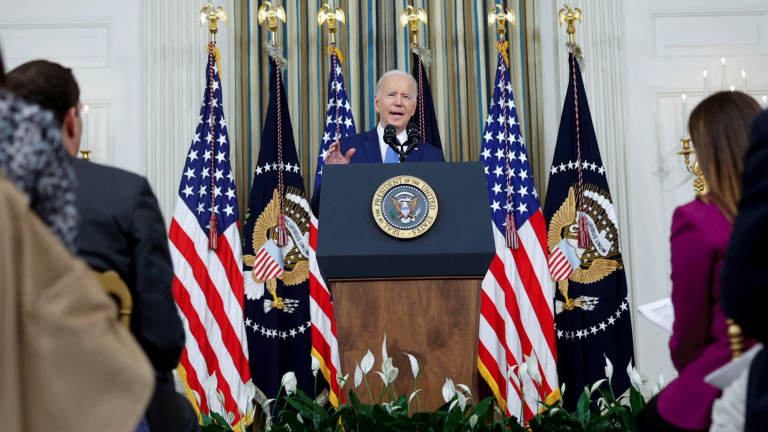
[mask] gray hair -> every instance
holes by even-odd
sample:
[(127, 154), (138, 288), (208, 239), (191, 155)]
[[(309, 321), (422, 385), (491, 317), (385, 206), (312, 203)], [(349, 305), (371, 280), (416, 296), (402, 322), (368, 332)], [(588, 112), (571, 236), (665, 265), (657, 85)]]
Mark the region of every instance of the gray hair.
[(401, 70), (394, 69), (387, 72), (381, 76), (377, 83), (375, 87), (375, 95), (380, 96), (382, 86), (384, 81), (388, 78), (394, 76), (406, 76), (411, 79), (413, 86), (414, 92), (413, 96), (415, 97), (415, 93), (417, 92), (418, 86), (416, 81), (414, 77), (410, 74)]

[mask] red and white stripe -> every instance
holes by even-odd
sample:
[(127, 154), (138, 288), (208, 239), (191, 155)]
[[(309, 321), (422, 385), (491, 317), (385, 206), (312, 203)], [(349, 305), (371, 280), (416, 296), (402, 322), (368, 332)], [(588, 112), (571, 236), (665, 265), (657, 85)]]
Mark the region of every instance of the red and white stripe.
[(320, 273), (316, 257), (318, 220), (311, 214), (310, 235), (309, 278), (310, 294), (310, 310), (312, 329), (312, 353), (320, 362), (320, 367), (323, 374), (330, 387), (330, 401), (335, 408), (345, 401), (340, 389), (336, 378), (341, 370), (336, 327), (330, 293)]
[(560, 247), (555, 247), (549, 260), (549, 269), (553, 279), (558, 281), (568, 279), (574, 272), (574, 270)]
[[(514, 250), (506, 246), (505, 236), (493, 225), (496, 254), (488, 272), (482, 283), (480, 334), (478, 361), (480, 371), (493, 390), (508, 415), (522, 416), (527, 420), (538, 412), (537, 401), (543, 401), (558, 385), (556, 362), (557, 358), (554, 324), (554, 285), (550, 278), (547, 261), (546, 230), (544, 219), (540, 209), (518, 229), (519, 247)], [(524, 375), (521, 391), (518, 377), (508, 375), (509, 368), (525, 362), (524, 356), (530, 356), (533, 351), (538, 359), (537, 367), (542, 378), (542, 389), (537, 389), (528, 375)]]
[[(215, 251), (208, 248), (208, 238), (195, 216), (180, 197), (175, 207), (169, 235), (169, 243), (174, 270), (173, 292), (186, 334), (186, 344), (181, 361), (188, 387), (200, 396), (200, 410), (207, 413), (209, 405), (217, 413), (233, 413), (235, 417), (234, 425), (240, 422), (248, 404), (243, 391), (244, 384), (251, 380), (244, 320), (244, 290), (241, 270), (242, 254), (238, 224), (233, 224), (217, 237), (219, 248)], [(202, 384), (215, 372), (218, 388), (224, 394), (224, 406), (214, 397), (207, 397)]]
[(281, 275), (284, 271), (280, 265), (269, 253), (263, 246), (257, 254), (254, 261), (253, 270), (253, 275), (254, 279), (265, 280), (276, 278)]

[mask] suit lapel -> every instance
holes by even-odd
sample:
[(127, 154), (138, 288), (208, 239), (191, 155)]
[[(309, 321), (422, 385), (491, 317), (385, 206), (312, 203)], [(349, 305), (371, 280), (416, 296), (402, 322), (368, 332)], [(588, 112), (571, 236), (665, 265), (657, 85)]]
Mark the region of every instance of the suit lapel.
[(382, 163), (381, 152), (378, 140), (378, 134), (376, 128), (363, 134), (363, 148), (366, 154), (369, 163)]
[(429, 145), (423, 142), (420, 142), (414, 150), (413, 150), (408, 154), (406, 159), (406, 163), (416, 162), (420, 161), (423, 154), (422, 150), (421, 152), (421, 147), (424, 145)]

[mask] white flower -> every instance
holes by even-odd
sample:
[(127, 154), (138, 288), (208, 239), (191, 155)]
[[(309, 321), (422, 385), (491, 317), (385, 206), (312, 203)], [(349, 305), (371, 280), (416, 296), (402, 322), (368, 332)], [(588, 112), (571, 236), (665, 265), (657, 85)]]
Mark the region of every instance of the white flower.
[(663, 389), (665, 386), (665, 382), (664, 378), (663, 373), (660, 373), (657, 381), (657, 385), (659, 385), (660, 389)]
[(316, 377), (319, 369), (320, 369), (320, 361), (313, 355), (311, 355), (311, 369), (314, 376)]
[(359, 387), (363, 379), (363, 374), (361, 369), (359, 365), (356, 365), (355, 373), (354, 378), (354, 382), (355, 388)]
[(510, 366), (508, 369), (507, 373), (507, 377), (508, 379), (512, 379), (516, 386), (518, 387), (520, 386), (520, 382), (518, 377), (516, 373), (515, 374), (515, 369), (519, 367), (520, 366), (516, 365), (514, 366)]
[(606, 377), (610, 386), (613, 373), (613, 365), (604, 353), (604, 355), (606, 362), (605, 371)]
[(230, 412), (228, 412), (227, 417), (230, 424), (234, 423), (235, 417), (234, 413)]
[(387, 359), (388, 357), (386, 345), (386, 339), (387, 337), (385, 332), (383, 343), (382, 346), (382, 357), (383, 359)]
[(381, 372), (377, 371), (374, 372), (379, 375), (382, 378), (385, 388), (389, 383), (386, 375)]
[(445, 401), (446, 402), (450, 402), (454, 397), (456, 392), (455, 391), (455, 387), (451, 379), (450, 378), (446, 378), (446, 382), (442, 388), (442, 394)]
[(289, 395), (293, 394), (296, 390), (297, 384), (297, 379), (294, 372), (290, 371), (283, 375), (281, 382), (281, 384), (285, 389), (287, 394)]
[(383, 363), (382, 366), (382, 371), (385, 375), (389, 373), (388, 372), (392, 367), (392, 359), (390, 358), (386, 358)]
[(344, 386), (346, 383), (348, 378), (348, 374), (344, 376), (343, 377), (339, 371), (337, 371), (336, 379), (338, 384), (340, 388)]
[(449, 412), (451, 412), (455, 406), (459, 403), (459, 402), (458, 398), (457, 400), (454, 400), (449, 407)]
[(464, 394), (460, 392), (457, 392), (456, 395), (458, 399), (459, 405), (459, 406), (463, 412), (464, 411), (466, 407), (466, 404), (467, 400)]
[(216, 372), (215, 372), (207, 378), (204, 383), (203, 388), (207, 397), (210, 398), (215, 396), (217, 388), (217, 381)]
[(631, 383), (634, 388), (639, 392), (641, 391), (642, 387), (642, 381), (640, 376), (636, 369), (632, 367), (632, 359), (630, 361), (627, 368), (627, 372)]
[(560, 391), (560, 401), (562, 401), (562, 398), (564, 397), (565, 387), (566, 389), (566, 384), (564, 383), (562, 383)]
[(253, 399), (256, 393), (256, 388), (251, 379), (242, 387), (241, 393), (241, 397), (246, 403), (247, 410), (246, 413), (250, 413), (253, 408)]
[(363, 373), (366, 374), (372, 369), (375, 360), (373, 355), (369, 349), (367, 353), (362, 360), (361, 367)]
[(458, 384), (457, 383), (456, 388), (460, 388), (463, 392), (466, 392), (470, 394), (471, 397), (471, 392), (468, 386), (467, 386), (463, 384)]
[(533, 350), (531, 352), (531, 356), (525, 356), (526, 362), (530, 365), (528, 368), (528, 373), (531, 378), (540, 386), (542, 385), (542, 378), (539, 371), (538, 364), (538, 360)]
[(412, 393), (411, 394), (409, 398), (409, 405), (412, 400), (417, 394), (420, 390), (421, 389), (418, 389)]
[(652, 396), (655, 396), (661, 392), (661, 391), (664, 387), (664, 379), (663, 374), (660, 373), (657, 382), (651, 391)]
[(419, 370), (419, 366), (417, 360), (413, 355), (406, 353), (406, 354), (409, 358), (411, 365), (413, 375), (416, 380), (418, 378)]
[(200, 396), (198, 392), (194, 390), (191, 390), (195, 398), (197, 403), (197, 406), (199, 409), (201, 401)]
[(472, 428), (474, 428), (477, 423), (478, 419), (478, 416), (475, 414), (471, 416), (469, 420), (470, 426)]
[(518, 369), (517, 374), (520, 381), (520, 385), (522, 386), (524, 381), (524, 375), (529, 372), (528, 371), (528, 366), (527, 362), (524, 362), (518, 366)]
[(303, 418), (302, 418), (300, 414), (297, 414), (297, 419), (300, 423), (304, 424)]
[(606, 380), (607, 379), (601, 379), (593, 384), (590, 391), (590, 394), (594, 393)]
[(397, 377), (399, 372), (399, 368), (393, 367), (391, 367), (387, 372), (387, 379), (389, 383), (392, 383)]

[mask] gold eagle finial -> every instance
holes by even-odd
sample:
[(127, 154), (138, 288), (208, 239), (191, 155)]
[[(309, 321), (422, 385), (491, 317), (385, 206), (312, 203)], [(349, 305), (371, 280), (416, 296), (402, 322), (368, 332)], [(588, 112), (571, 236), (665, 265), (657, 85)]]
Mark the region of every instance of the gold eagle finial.
[(274, 42), (277, 29), (277, 21), (278, 19), (285, 23), (286, 21), (286, 15), (283, 7), (274, 5), (269, 1), (265, 1), (258, 11), (258, 21), (261, 26), (265, 20), (268, 21), (268, 30), (272, 33)]
[(410, 25), (410, 34), (411, 34), (413, 43), (418, 44), (418, 35), (419, 31), (418, 26), (418, 22), (421, 21), (425, 26), (428, 25), (428, 17), (426, 11), (420, 7), (417, 11), (413, 6), (409, 5), (404, 9), (400, 15), (400, 19), (401, 27), (405, 28), (408, 25)]
[(567, 33), (569, 36), (570, 43), (574, 43), (574, 35), (576, 31), (574, 24), (574, 21), (579, 20), (577, 21), (582, 22), (582, 11), (578, 8), (573, 8), (569, 5), (565, 4), (563, 9), (560, 10), (558, 16), (558, 20), (561, 28), (564, 22), (568, 22)]
[(328, 24), (328, 31), (330, 35), (330, 39), (331, 43), (335, 43), (335, 33), (337, 30), (337, 26), (336, 21), (346, 25), (346, 19), (344, 11), (340, 8), (334, 8), (325, 3), (318, 12), (318, 25), (322, 27), (326, 21)]
[(516, 18), (515, 14), (513, 10), (509, 8), (506, 9), (506, 13), (500, 4), (496, 4), (494, 9), (491, 9), (488, 14), (488, 24), (490, 28), (495, 22), (497, 25), (497, 33), (503, 37), (506, 32), (506, 28), (505, 23), (508, 22), (513, 26), (517, 25), (516, 24)]
[(222, 20), (224, 24), (227, 24), (227, 15), (224, 9), (220, 6), (216, 9), (211, 3), (207, 3), (206, 6), (201, 9), (199, 13), (199, 19), (201, 27), (208, 21), (209, 23), (209, 31), (211, 35), (211, 41), (215, 43), (215, 36), (218, 31), (217, 21)]

